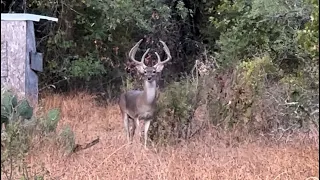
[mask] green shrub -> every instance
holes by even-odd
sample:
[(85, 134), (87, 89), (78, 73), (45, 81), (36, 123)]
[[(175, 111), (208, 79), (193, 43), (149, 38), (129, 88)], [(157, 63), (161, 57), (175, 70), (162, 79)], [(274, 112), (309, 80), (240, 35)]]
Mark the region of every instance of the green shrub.
[(242, 62), (232, 71), (226, 74), (222, 73), (217, 75), (211, 73), (211, 76), (216, 76), (221, 77), (220, 80), (216, 79), (212, 79), (208, 84), (208, 89), (209, 87), (207, 110), (212, 123), (227, 129), (237, 126), (251, 128), (249, 125), (254, 121), (255, 113), (259, 112), (257, 108), (261, 98), (268, 84), (268, 80), (272, 79), (279, 78), (280, 74), (273, 62), (271, 60), (269, 56), (265, 56), (260, 58), (259, 57)]
[(222, 65), (237, 65), (237, 62), (240, 61), (262, 55), (267, 52), (270, 54), (275, 63), (280, 63), (282, 59), (296, 56), (299, 52), (298, 41), (298, 30), (302, 27), (306, 17), (308, 16), (310, 9), (302, 0), (290, 0), (290, 3), (295, 4), (295, 6), (290, 6), (286, 4), (289, 2), (282, 0), (270, 1), (256, 0), (250, 1), (240, 0), (233, 3), (229, 1), (222, 1), (221, 5), (217, 8), (218, 14), (216, 17), (212, 17), (211, 20), (217, 27), (221, 33), (220, 37), (217, 43), (220, 49), (218, 59)]
[(164, 144), (173, 143), (180, 139), (187, 139), (189, 136), (191, 131), (190, 126), (193, 120), (195, 111), (199, 105), (200, 101), (199, 89), (199, 85), (194, 81), (188, 77), (187, 77), (180, 81), (172, 83), (161, 92), (157, 102), (157, 110), (156, 114), (155, 119), (152, 125), (152, 130), (149, 132), (152, 132), (151, 137), (154, 141), (160, 144)]
[(303, 76), (286, 74), (273, 62), (269, 56), (265, 56), (246, 60), (239, 64), (236, 68), (229, 72), (225, 71), (210, 75), (221, 77), (220, 79), (213, 79), (209, 82), (207, 87), (209, 88), (207, 109), (210, 119), (213, 124), (227, 129), (234, 128), (238, 128), (247, 132), (259, 132), (263, 131), (274, 132), (285, 129), (298, 129), (303, 128), (307, 130), (314, 125), (318, 128), (319, 122), (318, 104), (319, 96), (319, 90), (310, 88), (308, 80)]
[(298, 35), (299, 45), (301, 45), (303, 49), (305, 49), (308, 53), (314, 57), (318, 57), (319, 55), (319, 1), (317, 0), (306, 0), (306, 4), (311, 6), (311, 10), (310, 21), (306, 23), (304, 30), (300, 30)]
[(61, 146), (66, 150), (67, 154), (68, 154), (72, 153), (75, 147), (75, 139), (74, 132), (72, 130), (69, 126), (65, 126), (62, 130), (60, 134), (59, 133), (58, 141)]
[(283, 96), (286, 97), (286, 101), (282, 103), (282, 107), (280, 109), (282, 114), (285, 114), (289, 122), (282, 121), (281, 124), (290, 124), (288, 126), (292, 126), (301, 128), (308, 129), (313, 125), (319, 128), (319, 89), (314, 89), (310, 88), (308, 83), (306, 79), (302, 76), (286, 76), (280, 80), (280, 84), (282, 88), (283, 92)]

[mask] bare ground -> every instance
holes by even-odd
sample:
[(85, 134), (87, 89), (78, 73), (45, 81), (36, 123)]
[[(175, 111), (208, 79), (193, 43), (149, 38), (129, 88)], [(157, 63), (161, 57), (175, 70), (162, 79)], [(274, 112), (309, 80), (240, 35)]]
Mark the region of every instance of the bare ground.
[(92, 96), (84, 94), (79, 94), (72, 96), (61, 96), (57, 95), (49, 96), (43, 99), (43, 109), (61, 108), (62, 118), (58, 125), (58, 132), (64, 125), (69, 125), (75, 133), (76, 144), (86, 144), (99, 136), (100, 142), (89, 148), (67, 156), (61, 150), (51, 143), (43, 143), (33, 148), (26, 159), (31, 168), (32, 174), (40, 172), (43, 167), (47, 172), (46, 179), (87, 179), (132, 179), (136, 180), (153, 179), (265, 179), (310, 179), (319, 179), (319, 147), (315, 140), (304, 142), (307, 137), (286, 143), (274, 143), (266, 142), (258, 138), (240, 143), (234, 143), (230, 135), (219, 132), (213, 127), (209, 129), (204, 133), (188, 141), (174, 146), (155, 148), (151, 146), (149, 150), (145, 150), (142, 145), (135, 140), (132, 145), (127, 145), (122, 122), (117, 105), (104, 107), (96, 106)]

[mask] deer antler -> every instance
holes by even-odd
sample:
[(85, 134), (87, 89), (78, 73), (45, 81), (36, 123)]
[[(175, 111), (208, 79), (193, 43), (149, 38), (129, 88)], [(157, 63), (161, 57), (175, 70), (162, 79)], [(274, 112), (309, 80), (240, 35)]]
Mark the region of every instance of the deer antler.
[(145, 57), (148, 53), (150, 49), (149, 47), (143, 55), (141, 59), (141, 62), (144, 64)]
[(147, 55), (150, 49), (149, 47), (143, 55), (141, 59), (141, 61), (137, 61), (135, 58), (135, 55), (137, 51), (139, 46), (143, 40), (144, 39), (142, 39), (138, 41), (132, 48), (129, 52), (129, 56), (132, 61), (137, 65), (143, 65), (141, 66), (146, 67), (146, 65), (144, 63), (145, 56)]
[(172, 59), (172, 57), (170, 53), (170, 51), (166, 44), (166, 43), (161, 40), (160, 39), (160, 42), (163, 46), (163, 50), (164, 50), (167, 56), (167, 59), (163, 61), (162, 62), (159, 55), (156, 51), (155, 53), (157, 57), (158, 61), (156, 65), (154, 65), (154, 67), (165, 64), (166, 63)]

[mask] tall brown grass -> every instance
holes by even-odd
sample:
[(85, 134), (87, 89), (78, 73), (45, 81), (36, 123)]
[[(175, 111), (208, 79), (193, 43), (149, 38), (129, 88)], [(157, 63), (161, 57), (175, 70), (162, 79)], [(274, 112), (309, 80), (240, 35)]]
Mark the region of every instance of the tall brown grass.
[[(46, 179), (148, 179), (313, 179), (319, 179), (319, 148), (315, 140), (309, 141), (311, 137), (299, 134), (288, 136), (286, 140), (280, 143), (260, 137), (242, 137), (241, 133), (221, 131), (213, 126), (209, 127), (203, 132), (193, 137), (189, 140), (172, 146), (160, 147), (149, 146), (149, 150), (145, 150), (136, 138), (132, 145), (127, 145), (122, 122), (117, 105), (98, 106), (94, 101), (94, 97), (85, 93), (78, 93), (70, 95), (50, 95), (43, 98), (40, 106), (45, 110), (56, 108), (61, 110), (61, 119), (56, 130), (60, 131), (67, 125), (74, 131), (76, 144), (87, 143), (99, 137), (101, 142), (89, 148), (67, 156), (53, 143), (48, 142), (34, 145), (26, 159), (31, 174), (43, 173)], [(238, 141), (239, 136), (243, 141)]]

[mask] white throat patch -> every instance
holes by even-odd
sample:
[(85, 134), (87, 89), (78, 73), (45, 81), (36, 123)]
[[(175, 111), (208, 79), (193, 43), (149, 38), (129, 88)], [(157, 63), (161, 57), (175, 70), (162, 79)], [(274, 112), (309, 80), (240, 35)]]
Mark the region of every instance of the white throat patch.
[(145, 81), (146, 98), (146, 99), (148, 103), (152, 103), (155, 98), (156, 94), (156, 82), (154, 81), (151, 82)]

